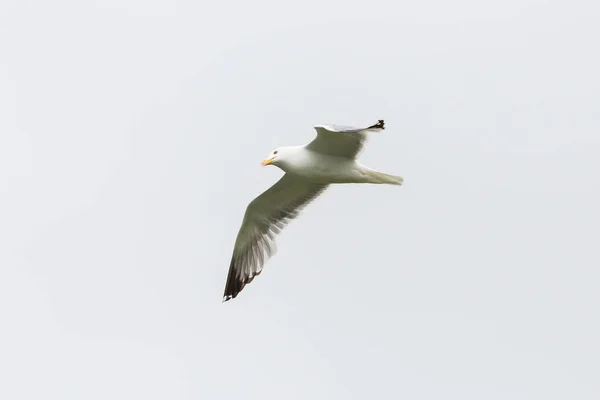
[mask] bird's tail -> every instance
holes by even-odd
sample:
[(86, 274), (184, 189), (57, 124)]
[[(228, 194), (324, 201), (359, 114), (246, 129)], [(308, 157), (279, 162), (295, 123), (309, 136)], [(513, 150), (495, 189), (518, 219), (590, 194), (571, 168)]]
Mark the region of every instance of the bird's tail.
[(371, 170), (369, 173), (369, 178), (370, 183), (379, 184), (383, 184), (402, 185), (403, 181), (403, 178), (399, 176), (388, 174), (382, 172)]

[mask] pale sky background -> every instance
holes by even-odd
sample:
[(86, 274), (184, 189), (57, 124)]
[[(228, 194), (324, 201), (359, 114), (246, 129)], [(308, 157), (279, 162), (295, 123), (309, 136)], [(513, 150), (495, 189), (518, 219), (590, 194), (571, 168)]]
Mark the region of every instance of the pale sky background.
[[(0, 399), (177, 399), (487, 399), (598, 399), (600, 395), (600, 23), (600, 5), (594, 1), (322, 1), (74, 1), (1, 1), (0, 10)], [(332, 187), (278, 238), (279, 252), (267, 265), (263, 273), (232, 302), (221, 303), (232, 247), (247, 203), (277, 180), (281, 173), (277, 168), (261, 168), (259, 162), (276, 146), (306, 143), (314, 138), (314, 124), (366, 125), (385, 118), (387, 130), (370, 140), (360, 160), (368, 166), (405, 177), (403, 187), (357, 185)]]

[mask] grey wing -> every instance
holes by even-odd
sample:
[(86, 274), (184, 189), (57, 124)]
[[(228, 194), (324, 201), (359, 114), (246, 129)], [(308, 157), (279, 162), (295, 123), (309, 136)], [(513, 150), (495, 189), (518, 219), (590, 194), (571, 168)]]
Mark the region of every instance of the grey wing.
[(318, 125), (314, 127), (317, 132), (317, 137), (307, 145), (307, 149), (324, 154), (342, 157), (355, 158), (363, 147), (368, 131), (375, 131), (385, 129), (384, 124), (384, 120), (379, 120), (377, 124), (364, 128), (357, 128), (333, 125)]
[(285, 174), (279, 181), (252, 201), (247, 208), (235, 244), (225, 288), (223, 302), (236, 297), (246, 284), (250, 283), (262, 271), (264, 263), (276, 252), (275, 236), (293, 219), (297, 217), (302, 209), (324, 191), (327, 185), (313, 183), (300, 177)]

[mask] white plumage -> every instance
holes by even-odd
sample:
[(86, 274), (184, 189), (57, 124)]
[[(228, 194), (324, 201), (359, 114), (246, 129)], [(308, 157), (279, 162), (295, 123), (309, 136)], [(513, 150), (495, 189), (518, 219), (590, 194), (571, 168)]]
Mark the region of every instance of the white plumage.
[(223, 302), (233, 298), (262, 271), (264, 264), (276, 251), (275, 237), (292, 219), (296, 218), (301, 210), (325, 190), (329, 184), (344, 183), (363, 183), (400, 185), (404, 181), (401, 177), (378, 172), (360, 164), (356, 160), (368, 133), (384, 130), (384, 120), (379, 120), (377, 124), (364, 128), (323, 125), (316, 125), (317, 137), (307, 145), (281, 147), (275, 150), (263, 161), (263, 165), (274, 165), (285, 171), (285, 175), (271, 187), (252, 201), (248, 206), (235, 243), (224, 293)]

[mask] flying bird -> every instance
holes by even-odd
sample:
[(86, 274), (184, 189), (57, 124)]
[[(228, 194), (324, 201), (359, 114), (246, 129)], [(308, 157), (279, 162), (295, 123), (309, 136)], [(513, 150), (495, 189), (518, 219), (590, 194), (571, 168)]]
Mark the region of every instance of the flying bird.
[(367, 135), (384, 129), (384, 120), (380, 120), (375, 124), (365, 128), (359, 128), (331, 125), (315, 125), (317, 135), (314, 140), (306, 145), (280, 147), (272, 151), (268, 157), (262, 162), (262, 166), (275, 165), (285, 172), (282, 178), (251, 202), (247, 207), (234, 247), (223, 297), (224, 302), (236, 297), (253, 279), (261, 273), (265, 262), (276, 253), (275, 236), (292, 220), (297, 217), (302, 209), (322, 193), (330, 184), (359, 183), (402, 185), (402, 177), (376, 171), (357, 162), (356, 158), (363, 146)]

